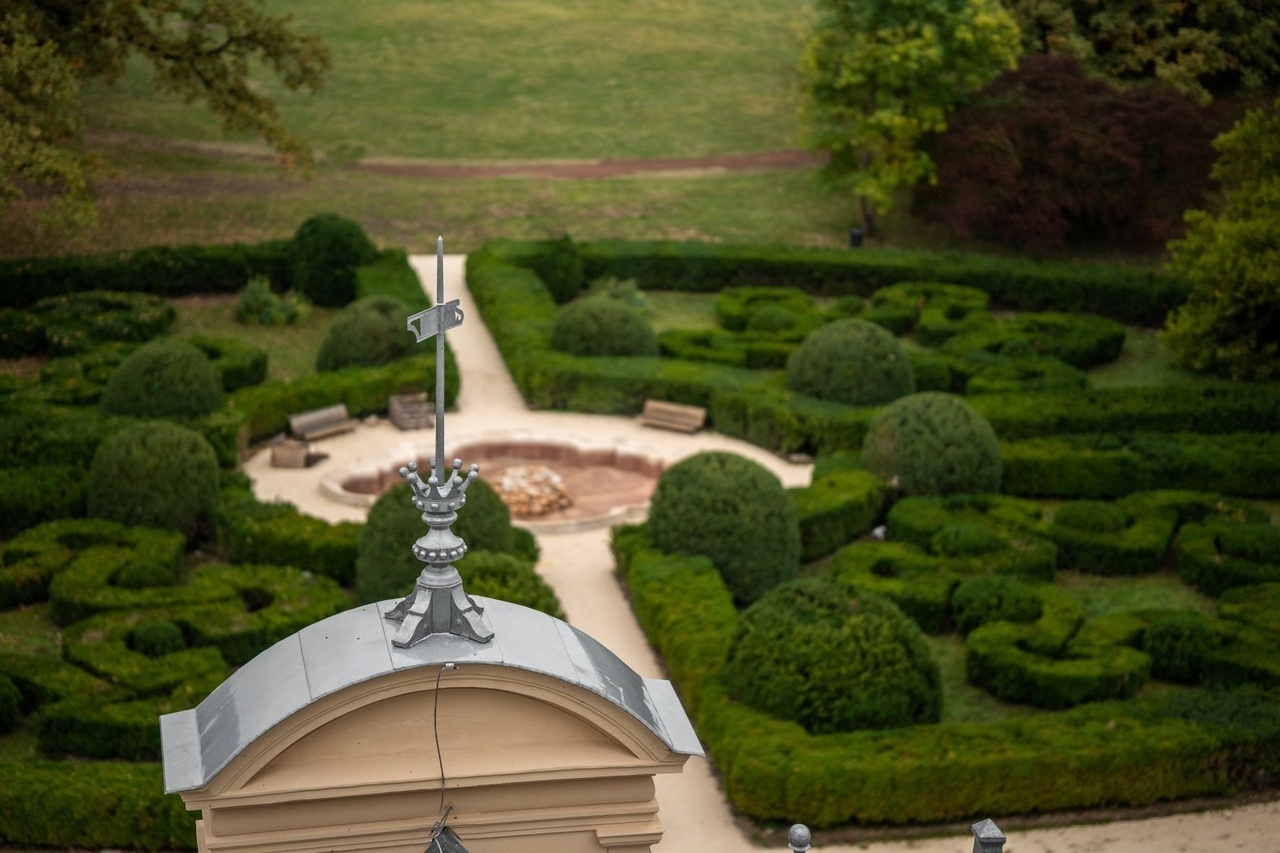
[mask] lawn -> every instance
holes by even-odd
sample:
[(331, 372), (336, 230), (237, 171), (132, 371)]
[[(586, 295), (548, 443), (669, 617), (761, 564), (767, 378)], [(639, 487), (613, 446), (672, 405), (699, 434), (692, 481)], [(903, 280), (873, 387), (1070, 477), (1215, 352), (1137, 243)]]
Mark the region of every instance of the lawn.
[(316, 355), (327, 333), (328, 326), (339, 309), (309, 307), (300, 321), (288, 326), (252, 325), (240, 322), (234, 317), (236, 298), (232, 296), (207, 296), (170, 300), (177, 311), (177, 317), (170, 331), (173, 336), (187, 337), (196, 335), (231, 339), (268, 350), (268, 381), (314, 374)]

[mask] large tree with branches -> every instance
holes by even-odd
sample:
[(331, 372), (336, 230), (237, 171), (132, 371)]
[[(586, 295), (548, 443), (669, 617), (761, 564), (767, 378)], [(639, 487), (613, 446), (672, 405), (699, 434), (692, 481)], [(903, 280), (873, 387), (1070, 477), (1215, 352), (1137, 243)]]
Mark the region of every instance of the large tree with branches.
[(289, 16), (271, 15), (262, 0), (0, 0), (0, 208), (25, 197), (32, 185), (50, 185), (59, 195), (52, 212), (65, 225), (84, 224), (92, 214), (90, 179), (100, 163), (82, 142), (81, 91), (89, 80), (116, 81), (125, 73), (127, 59), (137, 54), (151, 64), (155, 90), (201, 103), (220, 119), (227, 130), (255, 132), (272, 145), (286, 167), (308, 168), (312, 159), (308, 145), (287, 131), (274, 102), (254, 88), (252, 74), (265, 68), (289, 90), (317, 89), (329, 61), (327, 50), (318, 38), (293, 31)]

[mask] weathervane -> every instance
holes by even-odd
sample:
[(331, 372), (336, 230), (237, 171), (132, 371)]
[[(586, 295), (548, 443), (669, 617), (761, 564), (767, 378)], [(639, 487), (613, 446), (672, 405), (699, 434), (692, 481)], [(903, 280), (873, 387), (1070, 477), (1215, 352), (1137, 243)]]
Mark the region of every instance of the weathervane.
[(466, 501), (465, 492), (478, 477), (479, 465), (472, 464), (465, 478), (459, 474), (463, 462), (457, 458), (448, 472), (444, 460), (444, 332), (464, 322), (458, 299), (444, 302), (443, 241), (441, 236), (437, 242), (437, 293), (435, 306), (409, 317), (406, 325), (420, 343), (434, 336), (436, 340), (436, 448), (428, 478), (424, 481), (418, 472), (417, 462), (412, 462), (399, 469), (400, 476), (408, 481), (413, 491), (413, 502), (430, 530), (413, 544), (414, 557), (426, 564), (416, 581), (413, 591), (386, 614), (386, 619), (402, 623), (392, 642), (396, 647), (409, 648), (433, 634), (454, 634), (481, 643), (488, 642), (495, 635), (483, 615), (483, 608), (465, 593), (460, 575), (453, 563), (466, 553), (467, 545), (450, 528)]

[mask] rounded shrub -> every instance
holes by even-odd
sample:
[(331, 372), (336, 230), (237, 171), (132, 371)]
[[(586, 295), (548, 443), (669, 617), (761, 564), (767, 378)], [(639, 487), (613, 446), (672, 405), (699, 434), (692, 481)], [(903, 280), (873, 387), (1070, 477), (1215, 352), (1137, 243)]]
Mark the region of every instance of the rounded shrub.
[(1004, 576), (995, 575), (969, 578), (958, 585), (952, 596), (952, 610), (955, 623), (961, 634), (967, 634), (985, 624), (998, 621), (1029, 623), (1038, 620), (1042, 613), (1042, 602), (1033, 587), (1015, 578)]
[(972, 492), (994, 492), (1000, 488), (1002, 465), (997, 439), (990, 423), (958, 397), (940, 392), (924, 392), (900, 399), (881, 410), (871, 422), (862, 446), (861, 457), (865, 468), (908, 495), (937, 495)]
[[(421, 512), (412, 503), (412, 491), (408, 483), (398, 483), (380, 496), (371, 509), (360, 535), (356, 565), (356, 589), (359, 599), (365, 603), (403, 597), (409, 593), (424, 566), (412, 553), (412, 545), (430, 529), (421, 519)], [(469, 552), (457, 565), (459, 572), (466, 578), (465, 564), (472, 559), (472, 551), (510, 552), (514, 550), (514, 537), (509, 512), (494, 489), (479, 479), (467, 489), (465, 506), (460, 509), (451, 530), (466, 542)], [(486, 594), (466, 586), (467, 593)]]
[(132, 646), (135, 651), (150, 658), (157, 658), (187, 649), (187, 643), (181, 628), (171, 621), (163, 620), (139, 624), (132, 634)]
[(852, 593), (827, 579), (808, 579), (777, 586), (744, 612), (739, 633), (724, 669), (727, 686), (735, 698), (760, 711), (798, 723), (814, 734), (885, 728), (938, 721), (942, 698), (939, 670), (919, 628), (889, 601), (868, 593)]
[(295, 234), (291, 249), (291, 273), (293, 287), (315, 305), (331, 307), (343, 306), (354, 300), (357, 290), (357, 268), (374, 260), (378, 251), (358, 222), (330, 213), (313, 215), (302, 223)]
[(649, 531), (655, 545), (665, 552), (704, 555), (712, 561), (738, 604), (749, 605), (774, 586), (794, 577), (800, 562), (801, 546), (799, 524), (793, 499), (771, 472), (749, 459), (727, 452), (705, 452), (686, 458), (667, 469), (660, 478), (650, 504)]
[(915, 391), (915, 384), (910, 362), (896, 338), (880, 326), (864, 320), (850, 318), (836, 321), (820, 327), (808, 335), (788, 360), (786, 371), (787, 386), (794, 391), (823, 399), (854, 405), (883, 405)]
[(584, 265), (575, 243), (568, 234), (559, 239), (549, 241), (545, 244), (546, 248), (531, 259), (531, 266), (557, 304), (566, 304), (580, 295), (585, 283)]
[(1183, 683), (1197, 683), (1202, 679), (1211, 655), (1222, 646), (1222, 639), (1207, 617), (1193, 612), (1175, 612), (1155, 620), (1143, 635), (1143, 650), (1152, 658), (1152, 674), (1159, 679)]
[(198, 432), (164, 421), (137, 423), (110, 436), (99, 445), (90, 466), (89, 482), (95, 485), (88, 492), (87, 515), (133, 525), (175, 530), (190, 536), (209, 517), (217, 505), (219, 474), (216, 453), (207, 440)]
[(414, 337), (406, 329), (405, 322), (411, 310), (401, 301), (391, 296), (379, 295), (364, 298), (350, 304), (335, 318), (317, 354), (316, 369), (321, 372), (335, 371), (357, 366), (375, 366), (385, 364), (411, 354), (415, 345)]
[(222, 385), (212, 362), (200, 349), (188, 342), (165, 338), (144, 345), (127, 356), (109, 376), (101, 398), (101, 405), (109, 413), (144, 418), (183, 418), (200, 416), (216, 410), (222, 403)]
[(596, 296), (574, 301), (560, 308), (556, 316), (551, 337), (552, 349), (580, 356), (654, 356), (658, 354), (658, 340), (648, 321), (637, 311), (617, 300)]
[(1115, 504), (1096, 500), (1078, 500), (1063, 504), (1056, 512), (1053, 519), (1053, 524), (1074, 529), (1102, 533), (1118, 532), (1128, 527), (1130, 522), (1124, 510)]
[(6, 733), (15, 728), (19, 720), (21, 712), (21, 694), (15, 683), (7, 676), (0, 673), (0, 734)]

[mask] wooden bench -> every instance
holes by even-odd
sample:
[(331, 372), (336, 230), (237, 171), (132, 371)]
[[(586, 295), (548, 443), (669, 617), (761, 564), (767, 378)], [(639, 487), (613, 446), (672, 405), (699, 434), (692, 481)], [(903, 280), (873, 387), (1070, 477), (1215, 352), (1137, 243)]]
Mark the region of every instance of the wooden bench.
[(640, 421), (643, 425), (696, 434), (704, 425), (706, 420), (706, 409), (694, 406), (650, 399), (646, 400)]
[(359, 421), (349, 416), (346, 404), (339, 404), (292, 415), (288, 419), (291, 433), (302, 440), (307, 441), (351, 431), (358, 425)]

